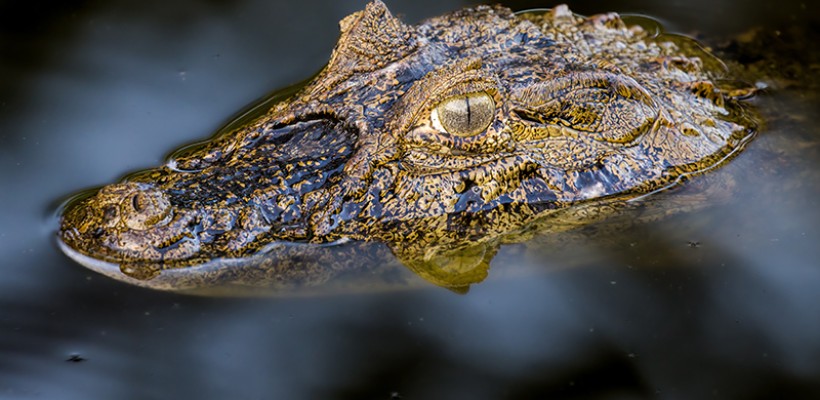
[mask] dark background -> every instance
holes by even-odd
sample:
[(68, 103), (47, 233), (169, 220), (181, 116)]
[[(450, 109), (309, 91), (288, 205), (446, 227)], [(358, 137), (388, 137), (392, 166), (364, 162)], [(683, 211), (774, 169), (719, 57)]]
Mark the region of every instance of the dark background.
[[(365, 6), (363, 2), (165, 1), (5, 2), (0, 3), (0, 398), (121, 399), (185, 398), (286, 399), (621, 398), (810, 398), (820, 395), (820, 244), (817, 168), (817, 89), (796, 87), (763, 96), (758, 104), (772, 118), (750, 149), (720, 173), (738, 175), (740, 187), (735, 203), (653, 224), (640, 225), (621, 233), (628, 248), (616, 252), (585, 244), (577, 252), (600, 251), (601, 255), (579, 263), (552, 256), (548, 248), (534, 258), (499, 257), (493, 263), (490, 278), (463, 296), (437, 289), (297, 298), (203, 298), (156, 292), (125, 285), (84, 270), (60, 254), (54, 244), (55, 207), (77, 190), (115, 181), (127, 172), (160, 164), (168, 152), (185, 143), (206, 138), (236, 112), (272, 90), (304, 79), (323, 66), (336, 40), (338, 19)], [(570, 8), (582, 14), (610, 11), (653, 15), (669, 29), (716, 43), (758, 26), (771, 31), (794, 24), (817, 34), (818, 10), (814, 2), (666, 1), (570, 1)], [(387, 4), (411, 24), (472, 3), (441, 0)], [(530, 263), (533, 274), (521, 279), (503, 274), (509, 263)], [(514, 9), (553, 6), (549, 3), (510, 1)], [(759, 154), (780, 153), (778, 165)]]

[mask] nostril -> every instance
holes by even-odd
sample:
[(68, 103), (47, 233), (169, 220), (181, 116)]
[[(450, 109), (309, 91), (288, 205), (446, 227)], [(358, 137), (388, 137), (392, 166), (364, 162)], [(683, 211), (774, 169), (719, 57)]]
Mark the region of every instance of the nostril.
[(104, 235), (105, 231), (103, 228), (99, 227), (95, 229), (90, 233), (90, 234), (93, 239), (98, 239)]
[(124, 215), (123, 220), (130, 229), (139, 230), (144, 230), (168, 220), (170, 213), (170, 204), (165, 196), (160, 190), (140, 190), (123, 199), (122, 206)]
[(143, 211), (144, 207), (142, 206), (142, 202), (140, 201), (141, 193), (136, 193), (131, 197), (131, 201), (132, 207), (135, 211), (139, 213)]
[(113, 206), (106, 206), (103, 211), (103, 217), (105, 221), (106, 222), (110, 222), (114, 220), (118, 217), (118, 212), (117, 207)]

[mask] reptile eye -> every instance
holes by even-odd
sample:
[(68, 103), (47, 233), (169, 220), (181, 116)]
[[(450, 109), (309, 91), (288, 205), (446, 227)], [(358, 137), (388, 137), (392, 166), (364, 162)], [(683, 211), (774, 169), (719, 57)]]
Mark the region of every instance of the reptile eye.
[(431, 118), (434, 124), (438, 122), (444, 130), (453, 135), (461, 137), (466, 137), (473, 136), (485, 130), (493, 120), (495, 112), (495, 103), (492, 97), (485, 92), (477, 92), (464, 95), (454, 96), (446, 99), (439, 104), (433, 111)]

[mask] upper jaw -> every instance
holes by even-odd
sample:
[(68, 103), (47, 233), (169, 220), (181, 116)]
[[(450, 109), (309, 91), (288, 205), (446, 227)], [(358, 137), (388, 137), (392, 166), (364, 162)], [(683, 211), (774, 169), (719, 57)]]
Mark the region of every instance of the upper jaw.
[(105, 210), (115, 206), (116, 202), (111, 202), (112, 195), (123, 195), (122, 203), (126, 202), (134, 192), (120, 189), (125, 185), (134, 186), (130, 184), (118, 184), (100, 190), (97, 194), (78, 203), (69, 205), (62, 215), (58, 238), (64, 248), (68, 247), (83, 255), (105, 261), (119, 263), (137, 261), (162, 262), (187, 258), (200, 251), (200, 243), (194, 228), (199, 218), (195, 212), (178, 212), (169, 206), (166, 217), (143, 229), (135, 229), (126, 222), (131, 215), (122, 214), (124, 208), (117, 208), (121, 214), (114, 218), (105, 219)]

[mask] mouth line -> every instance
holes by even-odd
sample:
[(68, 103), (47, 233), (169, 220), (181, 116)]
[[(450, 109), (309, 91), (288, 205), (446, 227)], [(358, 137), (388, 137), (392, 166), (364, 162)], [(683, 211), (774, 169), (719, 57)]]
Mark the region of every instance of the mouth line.
[(84, 254), (67, 243), (63, 239), (61, 235), (57, 235), (56, 241), (58, 246), (63, 253), (76, 262), (94, 271), (107, 276), (119, 279), (121, 279), (123, 275), (120, 270), (120, 264), (89, 256)]
[[(91, 257), (77, 250), (67, 243), (58, 235), (56, 239), (58, 246), (62, 252), (72, 260), (86, 268), (105, 276), (137, 286), (159, 290), (176, 291), (197, 288), (196, 282), (190, 282), (186, 285), (180, 284), (187, 282), (186, 278), (197, 275), (205, 276), (219, 272), (223, 260), (219, 259), (186, 268), (176, 269), (160, 268), (159, 273), (147, 279), (138, 279), (123, 272), (123, 268), (135, 264), (131, 262), (117, 262)], [(159, 261), (153, 265), (160, 265)]]

